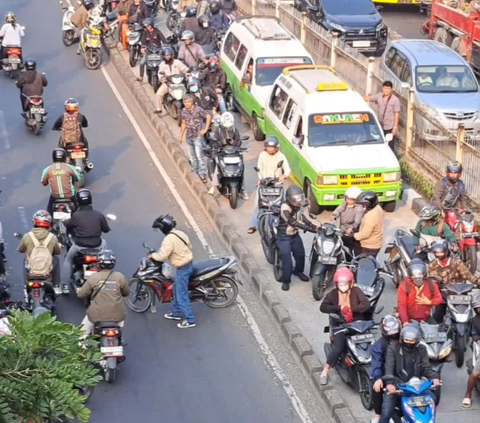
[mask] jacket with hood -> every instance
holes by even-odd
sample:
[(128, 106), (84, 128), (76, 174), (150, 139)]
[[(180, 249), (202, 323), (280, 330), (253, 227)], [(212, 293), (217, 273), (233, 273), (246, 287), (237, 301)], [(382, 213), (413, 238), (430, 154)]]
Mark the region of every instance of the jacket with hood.
[(47, 86), (48, 82), (44, 75), (40, 73), (35, 70), (28, 70), (23, 72), (20, 77), (16, 83), (17, 87), (21, 90), (24, 95), (29, 96), (43, 96), (43, 88)]
[(235, 1), (236, 0), (221, 0), (221, 8), (225, 13), (229, 15), (236, 11), (237, 9), (237, 5)]
[(224, 31), (228, 29), (230, 22), (230, 21), (226, 13), (221, 10), (219, 12), (214, 14), (210, 12), (207, 15), (210, 21), (210, 25), (211, 27), (216, 29), (219, 31)]
[[(18, 248), (18, 252), (22, 253), (26, 253), (28, 258), (35, 247), (29, 232), (24, 235), (22, 239)], [(61, 248), (57, 238), (54, 234), (47, 247), (52, 255), (61, 255)], [(41, 242), (47, 238), (50, 233), (51, 232), (44, 228), (33, 228), (31, 231), (38, 241)]]

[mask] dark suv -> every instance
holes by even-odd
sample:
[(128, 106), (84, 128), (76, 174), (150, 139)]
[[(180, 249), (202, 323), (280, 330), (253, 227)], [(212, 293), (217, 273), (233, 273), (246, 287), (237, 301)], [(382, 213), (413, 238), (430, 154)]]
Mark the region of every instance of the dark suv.
[(305, 11), (310, 19), (325, 28), (326, 30), (339, 33), (341, 38), (349, 45), (362, 52), (380, 56), (384, 52), (387, 43), (388, 29), (383, 20), (379, 12), (382, 8), (381, 6), (375, 7), (371, 0), (294, 0), (294, 7), (301, 11)]

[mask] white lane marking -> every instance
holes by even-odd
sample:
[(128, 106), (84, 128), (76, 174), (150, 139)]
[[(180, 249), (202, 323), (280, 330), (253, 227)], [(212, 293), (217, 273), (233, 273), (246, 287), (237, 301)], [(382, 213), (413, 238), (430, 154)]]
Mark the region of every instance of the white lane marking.
[(0, 113), (0, 139), (2, 139), (5, 145), (5, 148), (8, 149), (10, 148), (10, 144), (6, 123), (3, 112), (1, 110)]
[[(145, 147), (157, 169), (161, 175), (189, 223), (209, 256), (214, 256), (213, 252), (195, 219), (189, 211), (186, 205), (166, 171), (158, 159), (150, 144), (121, 95), (104, 67), (101, 70), (106, 80)], [(307, 411), (303, 404), (273, 355), (260, 330), (254, 318), (243, 299), (239, 295), (237, 299), (241, 311), (250, 327), (257, 342), (266, 359), (267, 363), (280, 381), (295, 410), (303, 423), (312, 423)]]
[(22, 207), (18, 207), (20, 219), (24, 227), (28, 232), (29, 228), (26, 216), (25, 208), (21, 206)]

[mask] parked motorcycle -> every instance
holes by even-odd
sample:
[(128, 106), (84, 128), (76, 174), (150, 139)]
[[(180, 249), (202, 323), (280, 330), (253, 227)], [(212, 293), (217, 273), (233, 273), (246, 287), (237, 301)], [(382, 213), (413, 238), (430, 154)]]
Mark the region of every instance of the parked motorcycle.
[(129, 31), (127, 31), (128, 42), (129, 56), (129, 63), (131, 67), (136, 67), (141, 57), (141, 41), (144, 29), (142, 25), (138, 23), (133, 24), (129, 25)]
[(43, 98), (40, 96), (31, 96), (26, 98), (26, 109), (25, 113), (24, 122), (28, 129), (36, 135), (40, 134), (41, 130), (47, 121), (47, 116), (48, 112), (45, 111), (43, 102)]
[(121, 340), (122, 339), (121, 328), (118, 322), (100, 322), (95, 324), (94, 333), (100, 336), (99, 345), (100, 343), (100, 352), (102, 353), (103, 357), (100, 364), (104, 372), (105, 381), (108, 383), (113, 383), (116, 378), (116, 373), (119, 363), (125, 362), (125, 357)]
[[(234, 267), (238, 262), (234, 256), (218, 258), (192, 264), (194, 269), (189, 282), (189, 295), (191, 301), (201, 301), (213, 308), (224, 308), (233, 304), (238, 296), (238, 284), (243, 284), (237, 277)], [(145, 241), (142, 245), (148, 252), (147, 256), (141, 260), (138, 268), (133, 275), (130, 281), (130, 295), (126, 300), (128, 306), (133, 312), (142, 313), (150, 309), (152, 313), (156, 313), (156, 302), (165, 303), (173, 301), (173, 285), (174, 281), (172, 269), (170, 265), (152, 260), (147, 257), (154, 252)]]
[(94, 168), (94, 164), (86, 159), (88, 149), (82, 143), (76, 144), (68, 145), (66, 149), (67, 151), (67, 162), (75, 167), (80, 174), (80, 180), (78, 184), (78, 188), (83, 188), (86, 183), (86, 173), (90, 172)]
[(155, 94), (158, 90), (160, 85), (158, 74), (159, 67), (163, 60), (163, 52), (162, 47), (155, 45), (150, 45), (147, 49), (146, 53), (147, 57), (146, 66), (147, 79), (150, 84), (153, 88)]
[(331, 343), (324, 343), (324, 349), (326, 356), (330, 353), (333, 347), (333, 336), (338, 333), (345, 332), (347, 339), (347, 349), (340, 357), (335, 367), (342, 380), (347, 384), (352, 385), (359, 393), (362, 404), (366, 410), (371, 410), (373, 406), (372, 396), (373, 386), (370, 376), (372, 355), (372, 348), (375, 341), (373, 330), (378, 328), (378, 324), (372, 321), (355, 321), (351, 323), (345, 323), (339, 315), (335, 314), (330, 314), (330, 326), (325, 326), (324, 333), (330, 333)]
[(163, 100), (163, 104), (167, 112), (173, 119), (177, 121), (179, 127), (182, 121), (183, 99), (185, 95), (187, 90), (185, 84), (185, 76), (179, 74), (167, 77), (168, 91)]
[(75, 41), (75, 40), (79, 38), (79, 34), (74, 26), (71, 22), (71, 18), (75, 12), (75, 7), (70, 4), (70, 2), (68, 6), (63, 4), (63, 2), (59, 2), (62, 4), (62, 10), (64, 10), (64, 14), (62, 20), (62, 41), (64, 45), (68, 47), (72, 45)]
[(97, 27), (98, 24), (91, 23), (88, 27), (83, 30), (82, 35), (80, 39), (80, 52), (85, 62), (86, 68), (90, 70), (96, 70), (101, 66), (102, 62), (102, 55), (101, 51), (102, 45), (102, 30)]
[(15, 79), (18, 73), (23, 69), (22, 52), (22, 48), (17, 46), (7, 46), (2, 48), (7, 51), (6, 58), (3, 59), (3, 70), (8, 77)]

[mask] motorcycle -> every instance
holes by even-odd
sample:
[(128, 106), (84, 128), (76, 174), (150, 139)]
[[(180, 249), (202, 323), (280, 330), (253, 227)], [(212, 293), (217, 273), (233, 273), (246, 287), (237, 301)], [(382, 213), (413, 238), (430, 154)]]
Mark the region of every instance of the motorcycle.
[(84, 188), (86, 181), (86, 173), (90, 172), (94, 168), (94, 164), (86, 159), (86, 155), (88, 151), (84, 144), (71, 144), (66, 147), (67, 153), (67, 163), (73, 165), (80, 174), (80, 179), (78, 183), (78, 188)]
[(23, 68), (23, 62), (21, 58), (22, 56), (22, 48), (17, 46), (7, 46), (2, 48), (7, 50), (6, 58), (3, 59), (3, 69), (7, 76), (8, 76), (14, 80), (17, 75)]
[(146, 67), (147, 79), (150, 85), (153, 87), (154, 93), (156, 93), (160, 87), (160, 83), (158, 75), (159, 66), (163, 60), (163, 52), (162, 47), (156, 45), (152, 45), (147, 48), (147, 56)]
[(25, 113), (24, 122), (27, 127), (30, 131), (34, 132), (35, 135), (39, 135), (43, 126), (44, 126), (47, 121), (47, 116), (48, 112), (45, 111), (43, 102), (43, 98), (40, 96), (31, 96), (26, 98), (26, 109)]
[(127, 31), (128, 42), (129, 56), (129, 63), (131, 67), (137, 66), (141, 56), (141, 40), (143, 33), (144, 28), (140, 23), (135, 23), (129, 26), (129, 31)]
[(181, 2), (181, 0), (165, 0), (164, 3), (164, 8), (167, 13), (174, 11), (176, 11), (179, 6)]
[(175, 10), (171, 10), (173, 11), (169, 12), (167, 17), (166, 24), (167, 28), (174, 33), (174, 29), (181, 28), (183, 20), (184, 20), (186, 16), (186, 12), (178, 12)]
[(60, 2), (62, 5), (62, 10), (65, 10), (62, 20), (62, 41), (64, 45), (68, 47), (72, 45), (75, 41), (75, 40), (79, 38), (79, 34), (74, 26), (71, 22), (71, 18), (75, 12), (75, 7), (70, 4), (67, 6)]
[[(191, 301), (201, 301), (213, 308), (224, 308), (234, 304), (238, 294), (238, 284), (242, 284), (236, 276), (236, 271), (232, 268), (237, 264), (237, 260), (234, 256), (218, 258), (192, 264), (194, 269), (189, 282), (189, 295)], [(156, 302), (165, 303), (173, 301), (173, 285), (174, 281), (172, 269), (168, 264), (154, 261), (147, 257), (153, 252), (145, 241), (142, 245), (148, 252), (147, 256), (141, 260), (138, 268), (133, 275), (129, 283), (130, 287), (130, 295), (126, 300), (128, 306), (133, 312), (142, 313), (150, 309), (152, 313), (156, 313)]]
[(159, 0), (142, 0), (145, 5), (147, 6), (148, 12), (148, 17), (153, 18), (155, 18), (159, 10)]
[(165, 108), (167, 112), (173, 119), (177, 121), (179, 127), (181, 126), (182, 120), (183, 99), (186, 93), (185, 79), (185, 75), (172, 75), (168, 77), (167, 76), (168, 92), (164, 97), (163, 103)]
[(72, 214), (75, 210), (74, 209), (74, 204), (68, 199), (56, 199), (53, 204), (52, 225), (52, 233), (56, 236), (58, 240), (61, 244), (66, 246), (68, 252), (69, 246), (69, 241), (67, 238), (67, 231), (63, 223), (63, 221), (70, 219)]
[(102, 42), (102, 30), (98, 28), (99, 23), (91, 23), (88, 27), (83, 30), (82, 35), (80, 39), (80, 52), (85, 62), (86, 68), (90, 70), (96, 70), (101, 66), (102, 62), (102, 56), (101, 52)]
[(448, 210), (446, 213), (446, 217), (445, 221), (456, 235), (459, 241), (462, 260), (467, 266), (473, 275), (477, 269), (477, 240), (479, 236), (478, 226), (475, 220), (475, 216), (471, 211), (465, 210)]
[(372, 394), (373, 390), (373, 384), (370, 378), (372, 355), (372, 349), (375, 339), (373, 332), (379, 325), (373, 321), (355, 321), (351, 323), (345, 323), (339, 315), (335, 314), (330, 314), (330, 325), (325, 327), (324, 333), (330, 333), (331, 343), (325, 343), (324, 348), (326, 356), (330, 353), (333, 347), (333, 335), (344, 331), (347, 337), (347, 349), (340, 357), (335, 367), (342, 380), (347, 384), (353, 386), (359, 393), (362, 404), (367, 411), (373, 408)]
[(172, 48), (174, 53), (174, 58), (177, 59), (178, 57), (179, 48), (178, 44), (181, 37), (181, 32), (180, 28), (174, 28), (174, 29), (170, 35), (166, 38), (166, 42), (164, 46), (162, 47), (166, 47), (168, 46)]
[[(466, 364), (467, 370), (468, 375), (471, 376), (472, 373), (476, 363), (480, 360), (480, 342), (472, 342), (471, 349), (472, 347), (472, 352), (473, 354), (471, 358), (467, 360)], [(477, 379), (475, 386), (476, 391), (480, 394), (480, 379)]]
[(123, 352), (121, 328), (118, 322), (100, 322), (95, 324), (94, 334), (99, 335), (100, 352), (102, 353), (103, 357), (100, 364), (104, 372), (105, 381), (108, 383), (113, 383), (116, 378), (117, 365), (125, 360), (125, 356)]

